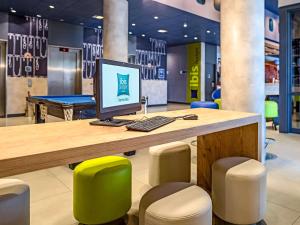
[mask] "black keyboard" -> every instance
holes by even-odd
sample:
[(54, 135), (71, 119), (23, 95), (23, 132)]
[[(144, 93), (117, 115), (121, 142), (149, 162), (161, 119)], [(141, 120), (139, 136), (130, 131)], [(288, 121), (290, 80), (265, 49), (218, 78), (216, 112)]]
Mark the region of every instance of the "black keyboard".
[(156, 116), (151, 118), (139, 121), (137, 121), (126, 126), (126, 127), (128, 130), (145, 132), (149, 132), (163, 126), (175, 121), (176, 120), (175, 118), (159, 116)]

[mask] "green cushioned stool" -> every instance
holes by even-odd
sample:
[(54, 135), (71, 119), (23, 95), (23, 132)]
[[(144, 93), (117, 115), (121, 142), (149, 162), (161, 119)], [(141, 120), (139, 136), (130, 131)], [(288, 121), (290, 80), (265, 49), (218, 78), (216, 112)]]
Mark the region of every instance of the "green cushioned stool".
[(76, 167), (74, 171), (73, 182), (74, 189), (73, 192), (73, 211), (75, 219), (84, 224), (103, 224), (115, 221), (125, 216), (131, 207), (131, 176), (132, 170), (130, 161), (126, 158), (115, 156), (104, 157), (90, 160), (83, 162)]
[(219, 99), (215, 99), (214, 102), (218, 104), (219, 109), (222, 109), (222, 101), (219, 97)]

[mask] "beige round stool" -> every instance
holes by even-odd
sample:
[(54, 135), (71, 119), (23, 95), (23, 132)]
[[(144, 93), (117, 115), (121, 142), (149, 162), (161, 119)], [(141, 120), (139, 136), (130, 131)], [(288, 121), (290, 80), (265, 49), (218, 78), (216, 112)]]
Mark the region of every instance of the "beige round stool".
[(153, 147), (151, 147), (149, 151), (150, 155), (149, 176), (149, 185), (154, 186), (170, 182), (190, 182), (191, 176), (191, 150), (189, 145), (183, 142), (175, 142)]
[(189, 183), (179, 182), (181, 183), (167, 183), (153, 188), (144, 195), (141, 200), (139, 210), (139, 225), (212, 225), (212, 205), (210, 197), (204, 190), (197, 186)]
[(218, 160), (213, 164), (212, 171), (212, 190), (213, 210), (216, 216), (225, 221), (234, 224), (254, 224), (259, 222), (264, 219), (266, 208), (266, 175), (267, 177), (266, 168), (261, 163), (255, 160), (243, 157), (232, 157)]
[(0, 225), (30, 225), (30, 199), (29, 186), (22, 181), (15, 179), (0, 179)]

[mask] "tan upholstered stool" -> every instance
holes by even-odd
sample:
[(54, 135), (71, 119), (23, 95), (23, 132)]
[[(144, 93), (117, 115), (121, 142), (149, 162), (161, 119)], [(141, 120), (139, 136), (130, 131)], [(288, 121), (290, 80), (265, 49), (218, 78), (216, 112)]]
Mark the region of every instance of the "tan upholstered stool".
[(0, 179), (0, 225), (30, 225), (30, 201), (29, 186), (23, 182), (19, 180), (13, 179)]
[(191, 172), (191, 150), (188, 144), (181, 142), (175, 142), (167, 144), (151, 147), (149, 151), (150, 153), (149, 179), (149, 185), (154, 186), (169, 182), (190, 182)]
[(212, 206), (210, 197), (204, 190), (197, 186), (189, 183), (168, 183), (154, 187), (144, 195), (140, 202), (139, 219), (139, 225), (212, 225)]
[(213, 164), (212, 171), (212, 188), (213, 210), (217, 217), (225, 221), (234, 224), (254, 224), (259, 222), (264, 219), (266, 208), (266, 168), (259, 162), (252, 159), (241, 157), (232, 157), (218, 160)]

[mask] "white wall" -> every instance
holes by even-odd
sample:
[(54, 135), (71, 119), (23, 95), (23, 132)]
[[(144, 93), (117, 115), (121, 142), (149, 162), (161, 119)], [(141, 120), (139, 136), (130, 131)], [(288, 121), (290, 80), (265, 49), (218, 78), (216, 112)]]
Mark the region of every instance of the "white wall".
[(279, 7), (281, 7), (289, 5), (296, 4), (300, 3), (300, 0), (279, 0)]
[(182, 10), (198, 15), (205, 18), (219, 22), (220, 20), (220, 12), (215, 9), (214, 6), (214, 0), (206, 0), (206, 3), (203, 5), (199, 4), (196, 0), (154, 0), (154, 1)]
[(159, 105), (166, 105), (167, 103), (167, 81), (165, 80), (142, 80), (142, 96), (148, 96), (148, 103), (150, 106)]

